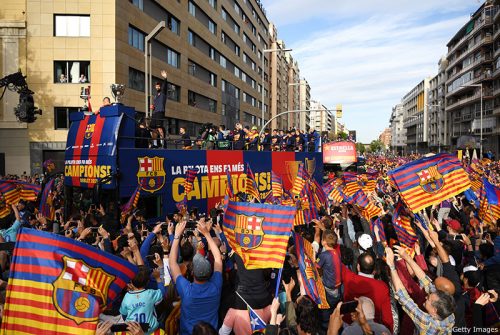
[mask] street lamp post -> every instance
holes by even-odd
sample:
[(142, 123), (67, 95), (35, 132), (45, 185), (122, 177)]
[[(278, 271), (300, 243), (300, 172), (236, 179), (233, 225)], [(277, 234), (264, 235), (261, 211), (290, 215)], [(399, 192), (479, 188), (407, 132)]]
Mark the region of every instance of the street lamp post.
[[(150, 40), (154, 38), (158, 34), (166, 27), (165, 21), (160, 21), (156, 26), (145, 38), (144, 46), (145, 68), (144, 73), (145, 71), (145, 113), (146, 117), (151, 116), (151, 112), (148, 104), (150, 95), (152, 90), (150, 86), (152, 81), (151, 61), (150, 56), (151, 58), (151, 47)], [(148, 60), (149, 62), (149, 68), (148, 65)]]
[(261, 68), (262, 72), (261, 78), (262, 82), (261, 95), (261, 114), (262, 118), (261, 120), (261, 124), (264, 124), (265, 116), (265, 108), (264, 110), (265, 105), (264, 101), (265, 97), (265, 79), (264, 81), (265, 75), (265, 68), (264, 70), (265, 62), (265, 55), (266, 53), (279, 52), (283, 52), (292, 51), (292, 49), (281, 49), (277, 48), (279, 49), (263, 49), (262, 52)]
[(480, 89), (480, 155), (480, 159), (482, 158), (483, 154), (483, 87), (482, 83), (478, 84), (463, 85), (460, 87), (479, 87)]

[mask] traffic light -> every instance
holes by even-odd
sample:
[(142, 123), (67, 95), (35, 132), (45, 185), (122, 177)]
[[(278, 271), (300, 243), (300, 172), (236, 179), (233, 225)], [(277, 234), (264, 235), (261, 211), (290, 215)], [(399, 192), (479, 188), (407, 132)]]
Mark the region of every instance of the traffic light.
[(21, 92), (19, 97), (19, 101), (18, 106), (14, 108), (15, 114), (19, 121), (29, 123), (33, 123), (36, 119), (36, 115), (42, 115), (42, 110), (35, 107), (32, 93)]

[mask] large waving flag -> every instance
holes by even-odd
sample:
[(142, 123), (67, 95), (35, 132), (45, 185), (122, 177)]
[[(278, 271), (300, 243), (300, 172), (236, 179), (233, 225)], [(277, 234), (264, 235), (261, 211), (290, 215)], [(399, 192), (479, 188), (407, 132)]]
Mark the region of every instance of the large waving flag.
[(345, 185), (343, 191), (347, 196), (351, 196), (355, 194), (357, 191), (361, 189), (361, 186), (358, 181), (358, 177), (357, 173), (353, 172), (344, 172), (343, 176), (343, 180)]
[(124, 204), (121, 208), (121, 214), (122, 218), (124, 218), (132, 212), (137, 206), (140, 196), (140, 192), (142, 188), (142, 184), (139, 184), (134, 191), (131, 196), (127, 203)]
[(247, 269), (268, 268), (282, 268), (285, 257), (288, 241), (293, 225), (296, 208), (288, 206), (275, 205), (256, 203), (249, 203), (229, 201), (224, 217), (224, 224), (226, 236), (231, 247), (242, 259)]
[(194, 168), (189, 168), (186, 173), (186, 176), (184, 182), (184, 192), (186, 196), (190, 193), (193, 187), (193, 183), (196, 176), (198, 172), (198, 169)]
[(304, 288), (308, 296), (322, 309), (327, 309), (330, 307), (327, 301), (325, 290), (321, 277), (319, 274), (314, 257), (314, 252), (311, 243), (303, 238), (300, 234), (294, 233), (295, 249), (298, 263)]
[(42, 194), (39, 209), (40, 213), (45, 217), (51, 220), (53, 220), (54, 211), (53, 207), (49, 198), (49, 196), (52, 191), (54, 185), (55, 179), (56, 178), (52, 178), (45, 186), (43, 191)]
[(500, 188), (492, 184), (485, 178), (483, 178), (483, 182), (484, 188), (488, 202), (491, 205), (499, 205), (500, 195)]
[(470, 186), (469, 178), (458, 160), (453, 155), (445, 153), (435, 155), (419, 159), (392, 170), (388, 174), (394, 183), (401, 196), (411, 211), (417, 212), (427, 207), (441, 202), (468, 189)]
[(373, 234), (375, 234), (375, 227), (379, 228), (378, 229), (378, 234), (381, 241), (382, 242), (386, 242), (386, 238), (384, 226), (380, 218), (378, 217), (374, 219), (370, 219), (370, 228)]
[(393, 215), (392, 220), (395, 231), (398, 239), (401, 245), (412, 250), (414, 246), (418, 239), (416, 233), (411, 225), (411, 221), (409, 217), (404, 214), (404, 205), (400, 200), (395, 206)]
[(2, 335), (19, 334), (44, 334), (59, 335), (74, 334), (91, 335), (95, 334), (99, 314), (117, 298), (136, 273), (136, 267), (123, 259), (71, 239), (57, 235), (32, 229), (22, 229), (17, 238), (12, 261), (1, 328)]

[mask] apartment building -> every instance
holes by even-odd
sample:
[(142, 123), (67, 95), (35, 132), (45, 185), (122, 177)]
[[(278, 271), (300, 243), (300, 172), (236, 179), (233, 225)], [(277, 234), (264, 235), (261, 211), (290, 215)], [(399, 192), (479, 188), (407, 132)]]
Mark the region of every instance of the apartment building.
[(413, 152), (427, 152), (428, 146), (428, 113), (427, 92), (429, 88), (429, 82), (430, 78), (425, 78), (407, 93), (403, 98), (401, 102), (403, 109), (403, 121), (406, 134), (406, 142), (407, 150)]
[[(300, 79), (299, 82), (299, 88), (300, 110), (304, 110), (308, 111), (312, 109), (311, 104), (311, 87), (306, 79)], [(311, 119), (310, 112), (302, 112), (298, 114), (299, 120), (298, 128), (301, 129), (306, 130), (307, 125), (311, 124)]]
[(318, 101), (311, 101), (310, 121), (309, 126), (314, 129), (320, 133), (326, 132), (331, 133), (329, 132), (335, 131), (336, 126), (335, 125), (335, 118), (325, 105)]
[[(291, 110), (300, 110), (300, 70), (297, 61), (294, 60), (290, 52), (286, 52), (285, 56), (288, 67), (288, 108)], [(288, 119), (288, 124), (292, 127), (299, 127), (300, 123), (300, 117), (299, 113), (289, 113), (287, 117)]]
[(393, 152), (401, 155), (405, 152), (406, 142), (406, 131), (404, 127), (404, 109), (402, 104), (396, 104), (392, 109), (390, 120), (389, 120), (391, 132), (391, 147)]
[[(452, 148), (461, 148), (465, 146), (471, 146), (479, 147), (481, 134), (483, 134), (483, 147), (498, 152), (498, 132), (496, 128), (496, 120), (500, 113), (495, 113), (494, 93), (494, 65), (493, 61), (494, 53), (494, 17), (498, 8), (488, 1), (471, 15), (470, 19), (455, 35), (447, 44), (448, 50), (447, 58), (449, 63), (446, 69), (446, 113), (451, 123), (450, 130)], [(483, 124), (481, 132), (481, 118)]]
[(383, 145), (385, 150), (389, 149), (392, 139), (392, 132), (390, 128), (386, 128), (379, 136), (379, 140)]
[(445, 112), (446, 70), (448, 63), (446, 57), (442, 57), (438, 63), (438, 74), (431, 78), (429, 83), (428, 100), (429, 119), (428, 134), (428, 142), (429, 150), (436, 152), (440, 152), (449, 148), (449, 135), (447, 129), (449, 122)]
[[(237, 121), (250, 125), (262, 125), (261, 108), (263, 103), (266, 114), (264, 119), (269, 120), (269, 98), (270, 56), (285, 58), (279, 53), (263, 53), (264, 49), (272, 48), (269, 31), (270, 23), (260, 2), (253, 0), (106, 0), (100, 1), (40, 0), (12, 0), (3, 4), (0, 13), (0, 68), (2, 77), (19, 69), (26, 75), (29, 86), (35, 93), (35, 102), (44, 112), (35, 123), (29, 125), (17, 123), (12, 111), (18, 100), (16, 93), (7, 92), (0, 105), (0, 153), (4, 154), (6, 173), (41, 172), (40, 162), (50, 158), (62, 169), (70, 113), (78, 112), (83, 103), (79, 96), (82, 87), (91, 86), (91, 104), (94, 109), (98, 109), (104, 96), (111, 96), (110, 87), (112, 83), (126, 84), (123, 103), (134, 107), (139, 112), (145, 112), (145, 92), (151, 93), (151, 87), (145, 87), (144, 56), (144, 37), (161, 21), (166, 21), (166, 27), (151, 41), (153, 82), (158, 81), (162, 68), (168, 72), (168, 94), (166, 127), (170, 135), (176, 135), (180, 126), (185, 127), (192, 136), (198, 135), (199, 126), (203, 123), (225, 124), (232, 128)], [(273, 89), (285, 109), (288, 103), (288, 71), (282, 71)], [(266, 100), (261, 101), (262, 89)], [(286, 119), (280, 126), (288, 126)]]

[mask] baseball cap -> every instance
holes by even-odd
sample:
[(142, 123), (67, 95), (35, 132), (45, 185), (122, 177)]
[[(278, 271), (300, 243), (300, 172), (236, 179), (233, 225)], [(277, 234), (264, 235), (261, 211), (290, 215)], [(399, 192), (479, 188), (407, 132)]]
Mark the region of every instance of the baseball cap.
[(448, 219), (444, 221), (446, 222), (446, 224), (451, 228), (456, 231), (460, 230), (461, 226), (459, 222), (460, 221), (458, 221), (454, 219)]
[(197, 253), (193, 258), (193, 274), (196, 279), (201, 281), (205, 281), (209, 279), (210, 279), (211, 273), (211, 266), (209, 261), (204, 258), (201, 254)]
[(254, 130), (258, 130), (259, 129), (255, 126), (254, 126), (250, 129)]
[(373, 241), (372, 237), (368, 234), (361, 234), (363, 235), (359, 236), (358, 241), (359, 246), (364, 250), (367, 250), (373, 246)]

